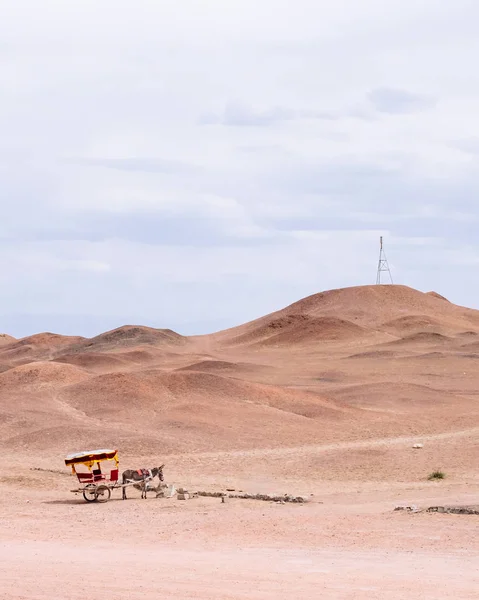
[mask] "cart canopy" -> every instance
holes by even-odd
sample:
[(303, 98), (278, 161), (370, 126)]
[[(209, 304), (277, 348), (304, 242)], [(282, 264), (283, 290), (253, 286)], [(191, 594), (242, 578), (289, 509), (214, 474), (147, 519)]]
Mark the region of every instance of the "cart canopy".
[(70, 454), (65, 459), (65, 464), (74, 468), (74, 465), (79, 464), (83, 464), (90, 468), (92, 467), (94, 463), (99, 461), (114, 460), (118, 466), (118, 450), (106, 449), (99, 449), (97, 450), (86, 451)]

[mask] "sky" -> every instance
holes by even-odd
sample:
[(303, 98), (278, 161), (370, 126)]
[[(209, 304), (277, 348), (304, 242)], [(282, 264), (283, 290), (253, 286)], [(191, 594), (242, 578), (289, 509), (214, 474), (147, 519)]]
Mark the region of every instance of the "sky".
[(0, 4), (0, 331), (19, 337), (43, 331), (90, 336), (127, 323), (172, 328), (184, 334), (205, 333), (236, 325), (283, 307), (307, 295), (334, 288), (375, 283), (381, 234), (394, 281), (424, 291), (435, 290), (454, 302), (479, 309), (479, 115), (479, 81), (475, 74), (479, 45), (479, 3), (473, 0), (327, 0), (101, 0), (3, 0)]

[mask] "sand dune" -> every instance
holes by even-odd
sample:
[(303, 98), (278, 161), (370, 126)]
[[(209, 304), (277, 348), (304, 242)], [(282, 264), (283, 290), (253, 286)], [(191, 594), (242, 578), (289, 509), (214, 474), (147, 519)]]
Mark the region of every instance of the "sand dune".
[(143, 365), (155, 360), (158, 356), (158, 352), (149, 348), (147, 349), (141, 348), (143, 349), (123, 350), (114, 357), (123, 360), (125, 360)]
[(330, 394), (339, 402), (344, 403), (348, 406), (352, 406), (400, 414), (409, 414), (413, 412), (433, 411), (448, 406), (456, 412), (460, 407), (464, 408), (470, 405), (468, 401), (453, 394), (422, 385), (407, 383), (401, 383), (385, 381), (380, 383), (356, 385), (336, 389)]
[(290, 314), (274, 319), (251, 330), (230, 339), (230, 343), (237, 344), (282, 345), (291, 345), (301, 343), (316, 343), (324, 341), (356, 339), (367, 334), (367, 330), (351, 322), (335, 317), (314, 317), (304, 314)]
[(149, 404), (157, 402), (155, 391), (150, 385), (142, 383), (140, 378), (131, 373), (116, 372), (91, 377), (85, 381), (71, 385), (62, 392), (62, 399), (89, 416), (104, 415), (109, 419), (120, 410), (133, 411), (145, 411)]
[(81, 336), (66, 336), (48, 332), (44, 332), (25, 337), (14, 341), (12, 346), (18, 347), (22, 346), (41, 347), (52, 347), (68, 345), (86, 339)]
[(475, 339), (479, 335), (479, 331), (464, 331), (457, 334), (457, 337), (463, 339)]
[(317, 316), (333, 316), (354, 321), (363, 326), (377, 328), (379, 323), (403, 317), (406, 310), (410, 315), (421, 315), (446, 322), (471, 324), (479, 326), (479, 312), (456, 306), (434, 295), (422, 293), (405, 286), (362, 286), (362, 287), (338, 289), (313, 295), (297, 302), (282, 310), (292, 314), (307, 314)]
[(46, 362), (38, 361), (13, 368), (0, 374), (0, 390), (5, 390), (18, 392), (25, 387), (31, 387), (38, 391), (42, 387), (46, 386), (61, 387), (87, 379), (90, 376), (86, 372), (72, 365), (60, 364), (50, 361)]
[(16, 340), (17, 342), (16, 338), (4, 333), (0, 333), (0, 346), (7, 345), (14, 343)]
[(452, 343), (453, 339), (450, 337), (437, 332), (429, 331), (417, 331), (416, 333), (410, 334), (388, 343), (389, 346), (408, 345), (446, 345)]
[(401, 336), (407, 333), (425, 332), (426, 331), (441, 332), (443, 325), (439, 319), (424, 315), (409, 315), (396, 318), (384, 323), (380, 326), (382, 330), (386, 330)]
[(195, 362), (179, 368), (178, 371), (197, 371), (201, 372), (223, 374), (231, 377), (249, 375), (263, 371), (269, 367), (255, 363), (239, 362), (233, 362), (221, 360), (213, 360), (212, 359)]
[(392, 350), (372, 350), (356, 353), (346, 357), (346, 358), (357, 359), (393, 359), (403, 356), (399, 352)]
[[(287, 415), (314, 418), (336, 417), (335, 412), (341, 410), (334, 403), (316, 395), (275, 386), (254, 383), (208, 373), (183, 371), (167, 372), (150, 370), (139, 373), (117, 373), (97, 376), (65, 388), (62, 392), (62, 399), (84, 414), (95, 418), (104, 415), (112, 422), (120, 422), (125, 418), (141, 421), (147, 417), (146, 428), (161, 426), (164, 432), (173, 418), (177, 427), (181, 426), (186, 429), (191, 426), (191, 420), (196, 419), (213, 424), (224, 410), (233, 420), (227, 425), (232, 435), (231, 442), (241, 434), (233, 432), (242, 418), (242, 412), (252, 416), (258, 410), (257, 418), (264, 428), (269, 426), (264, 420), (264, 409), (270, 408), (282, 411), (281, 417), (285, 430), (288, 426)], [(216, 439), (213, 432), (211, 439)], [(248, 434), (247, 430), (240, 435)]]
[(106, 372), (120, 370), (127, 368), (129, 361), (123, 359), (123, 357), (106, 353), (96, 352), (90, 352), (92, 353), (66, 354), (61, 355), (54, 359), (57, 362), (71, 364), (92, 372)]
[(4, 351), (9, 351), (20, 350), (27, 347), (30, 351), (34, 350), (39, 353), (57, 350), (69, 345), (83, 341), (85, 338), (78, 336), (67, 336), (46, 332), (22, 338), (14, 341), (6, 347), (1, 348)]
[(29, 336), (0, 345), (0, 364), (8, 364), (9, 366), (23, 364), (33, 361), (51, 359), (54, 355), (70, 345), (82, 341), (84, 338), (80, 336), (65, 336), (47, 332)]
[(434, 291), (429, 291), (431, 292), (427, 292), (426, 295), (429, 295), (436, 298), (440, 299), (444, 301), (449, 302), (449, 300), (443, 296)]
[(462, 351), (472, 352), (479, 351), (479, 341), (474, 341), (476, 342), (470, 342), (463, 344), (462, 343), (460, 347)]
[(364, 286), (327, 291), (310, 296), (274, 313), (234, 328), (216, 333), (215, 338), (224, 344), (254, 344), (259, 346), (296, 344), (334, 340), (348, 342), (354, 345), (361, 337), (374, 336), (375, 341), (390, 341), (396, 338), (406, 338), (410, 335), (424, 336), (427, 332), (451, 335), (466, 331), (479, 332), (479, 311), (454, 305), (437, 294), (425, 293), (403, 286)]
[[(127, 325), (89, 339), (44, 333), (2, 344), (0, 351), (0, 392), (4, 414), (9, 416), (8, 434), (0, 443), (7, 448), (14, 438), (29, 447), (29, 433), (35, 432), (37, 442), (65, 447), (70, 437), (101, 439), (101, 428), (125, 442), (127, 448), (143, 448), (147, 438), (155, 447), (191, 449), (268, 446), (360, 437), (406, 431), (415, 426), (436, 431), (449, 428), (450, 410), (461, 421), (468, 408), (475, 415), (471, 397), (475, 382), (471, 373), (479, 332), (479, 312), (452, 304), (433, 292), (425, 294), (403, 286), (366, 286), (319, 293), (244, 325), (209, 335), (187, 338), (170, 330)], [(454, 393), (447, 393), (443, 373), (451, 360), (464, 366), (464, 385), (457, 375), (454, 379)], [(41, 431), (50, 430), (55, 420), (62, 424), (53, 435), (41, 437)], [(394, 422), (394, 415), (409, 418), (409, 423)], [(21, 423), (24, 430), (15, 434), (13, 423)], [(430, 424), (430, 411), (435, 411), (434, 423)], [(460, 395), (461, 384), (467, 397)]]
[(134, 347), (144, 345), (179, 345), (186, 342), (186, 338), (169, 329), (156, 329), (148, 327), (127, 325), (101, 334), (95, 337), (83, 340), (69, 347), (71, 352), (102, 352), (120, 350), (129, 347)]

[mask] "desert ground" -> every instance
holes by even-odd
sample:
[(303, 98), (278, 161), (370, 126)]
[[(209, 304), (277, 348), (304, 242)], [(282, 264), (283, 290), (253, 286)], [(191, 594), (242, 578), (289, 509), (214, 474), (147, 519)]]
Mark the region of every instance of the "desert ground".
[[(479, 311), (457, 306), (435, 292), (423, 293), (400, 285), (347, 288), (315, 294), (277, 312), (232, 329), (189, 338), (172, 331), (129, 325), (88, 339), (43, 333), (17, 340), (5, 334), (0, 339), (0, 599), (81, 599), (102, 594), (111, 598), (274, 599), (308, 597), (334, 599), (475, 599), (479, 597), (479, 515), (427, 512), (429, 506), (479, 506)], [(69, 452), (110, 447), (120, 452), (120, 469), (165, 465), (165, 482), (192, 491), (239, 492), (302, 496), (305, 503), (284, 503), (232, 498), (200, 497), (182, 501), (175, 497), (141, 499), (138, 490), (129, 490), (126, 502), (116, 490), (107, 503), (88, 503), (70, 492), (77, 484), (63, 460)], [(427, 480), (436, 469), (446, 474), (443, 480)], [(417, 512), (394, 510), (397, 506), (416, 506)]]

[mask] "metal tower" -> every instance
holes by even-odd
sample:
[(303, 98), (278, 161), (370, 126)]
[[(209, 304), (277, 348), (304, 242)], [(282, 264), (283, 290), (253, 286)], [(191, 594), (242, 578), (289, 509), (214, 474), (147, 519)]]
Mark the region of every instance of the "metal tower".
[(383, 238), (381, 235), (380, 240), (380, 250), (378, 266), (376, 284), (381, 284), (381, 273), (386, 272), (388, 273), (391, 285), (393, 284), (393, 280), (385, 253), (383, 247)]

